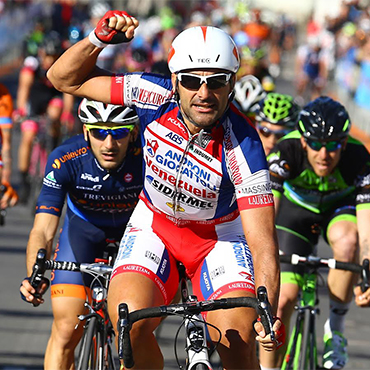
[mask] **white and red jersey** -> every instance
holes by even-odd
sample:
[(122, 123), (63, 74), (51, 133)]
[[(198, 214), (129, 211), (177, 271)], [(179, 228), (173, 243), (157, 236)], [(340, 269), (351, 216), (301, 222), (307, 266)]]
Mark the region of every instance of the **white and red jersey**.
[(203, 131), (192, 136), (184, 123), (178, 106), (173, 96), (173, 88), (170, 78), (147, 73), (133, 73), (112, 77), (111, 103), (134, 107), (140, 118), (143, 152), (145, 164), (144, 187), (141, 197), (153, 211), (164, 214), (176, 224), (198, 223), (216, 224), (228, 221), (237, 217), (240, 210), (273, 205), (270, 180), (263, 148), (256, 130), (232, 103), (220, 122), (209, 132)]

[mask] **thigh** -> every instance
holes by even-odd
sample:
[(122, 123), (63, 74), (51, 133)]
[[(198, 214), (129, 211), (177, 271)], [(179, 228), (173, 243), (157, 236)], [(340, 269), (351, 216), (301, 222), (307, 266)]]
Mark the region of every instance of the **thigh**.
[[(280, 251), (286, 254), (297, 254), (305, 256), (313, 253), (315, 247), (318, 242), (321, 230), (322, 216), (314, 213), (296, 205), (288, 200), (283, 196), (279, 205), (279, 210), (276, 219), (276, 224), (279, 247)], [(302, 274), (304, 270), (300, 267), (296, 266), (292, 266), (288, 264), (281, 264), (281, 272), (292, 272)]]
[[(111, 279), (111, 284), (110, 289), (112, 289), (112, 284), (118, 276), (128, 274), (141, 275), (152, 282), (161, 295), (164, 304), (170, 303), (175, 295), (179, 284), (179, 276), (177, 268), (177, 262), (168, 250), (163, 242), (152, 229), (152, 225), (153, 213), (140, 201), (132, 216), (121, 241), (119, 251), (115, 263)], [(119, 280), (124, 280), (121, 276)]]
[(217, 226), (217, 232), (218, 240), (213, 248), (199, 266), (192, 280), (193, 290), (199, 300), (210, 299), (216, 299), (229, 293), (239, 291), (248, 292), (254, 294), (255, 290), (253, 260), (242, 229), (240, 218)]
[[(104, 231), (83, 220), (68, 210), (65, 219), (56, 249), (55, 248), (54, 260), (59, 261), (67, 261), (85, 263), (93, 263), (97, 257), (100, 257), (106, 244), (105, 241), (106, 236)], [(71, 297), (85, 300), (89, 295), (90, 291), (89, 287), (92, 280), (90, 275), (77, 272), (54, 270), (51, 276), (51, 295), (53, 299), (59, 297)]]

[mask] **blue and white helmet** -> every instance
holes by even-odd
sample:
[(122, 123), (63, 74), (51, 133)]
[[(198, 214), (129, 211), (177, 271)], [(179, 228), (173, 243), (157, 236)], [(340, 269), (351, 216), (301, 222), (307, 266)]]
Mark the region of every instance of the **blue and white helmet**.
[(114, 123), (118, 125), (125, 125), (136, 124), (139, 122), (139, 118), (134, 110), (128, 107), (118, 105), (106, 104), (101, 102), (90, 100), (84, 98), (81, 103), (78, 109), (78, 116), (81, 122), (88, 124), (101, 123), (105, 122)]

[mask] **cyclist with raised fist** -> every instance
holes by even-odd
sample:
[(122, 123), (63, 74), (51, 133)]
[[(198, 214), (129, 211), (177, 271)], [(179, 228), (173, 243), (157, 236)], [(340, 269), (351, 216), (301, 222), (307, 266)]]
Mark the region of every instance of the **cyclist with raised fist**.
[[(182, 261), (191, 280), (195, 295), (201, 300), (231, 296), (255, 296), (256, 286), (266, 286), (273, 314), (276, 310), (280, 283), (278, 252), (271, 187), (265, 154), (257, 132), (253, 126), (232, 103), (239, 58), (237, 48), (230, 36), (220, 29), (208, 26), (190, 27), (176, 36), (169, 51), (168, 64), (172, 74), (168, 77), (147, 73), (128, 73), (117, 76), (96, 67), (96, 59), (106, 45), (130, 41), (133, 37), (139, 21), (122, 11), (109, 11), (98, 23), (96, 28), (88, 37), (68, 49), (48, 71), (48, 77), (56, 88), (64, 92), (112, 104), (125, 105), (135, 109), (140, 119), (141, 137), (145, 167), (144, 188), (122, 240), (112, 276), (108, 295), (109, 313), (113, 322), (117, 322), (117, 308), (119, 303), (126, 302), (131, 310), (169, 303), (175, 296), (179, 281), (177, 262)], [(256, 338), (267, 351), (273, 350), (283, 342), (280, 319), (274, 319), (277, 341), (266, 335), (260, 322), (254, 324), (258, 336), (253, 332), (254, 311), (246, 309), (208, 312), (207, 321), (217, 327), (222, 334), (221, 342), (217, 348), (225, 369), (255, 369), (259, 367), (255, 347)], [(161, 320), (145, 320), (134, 325), (131, 332), (135, 369), (163, 368), (163, 357), (153, 332)], [(212, 339), (217, 342), (219, 334), (211, 327), (210, 334)]]

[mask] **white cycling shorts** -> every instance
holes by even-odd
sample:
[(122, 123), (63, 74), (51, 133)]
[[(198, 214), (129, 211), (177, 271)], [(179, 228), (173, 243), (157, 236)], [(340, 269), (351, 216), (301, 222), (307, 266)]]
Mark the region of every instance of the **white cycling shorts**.
[(162, 293), (164, 304), (169, 304), (177, 292), (179, 281), (177, 262), (182, 262), (185, 267), (187, 275), (191, 280), (194, 293), (199, 300), (216, 299), (231, 291), (242, 290), (255, 294), (254, 273), (252, 256), (246, 241), (239, 216), (228, 222), (207, 224), (194, 222), (190, 222), (180, 226), (164, 215), (156, 212), (149, 208), (144, 202), (140, 200), (131, 218), (121, 241), (113, 272), (112, 279), (119, 274), (127, 272), (135, 272), (145, 275), (154, 281)]

